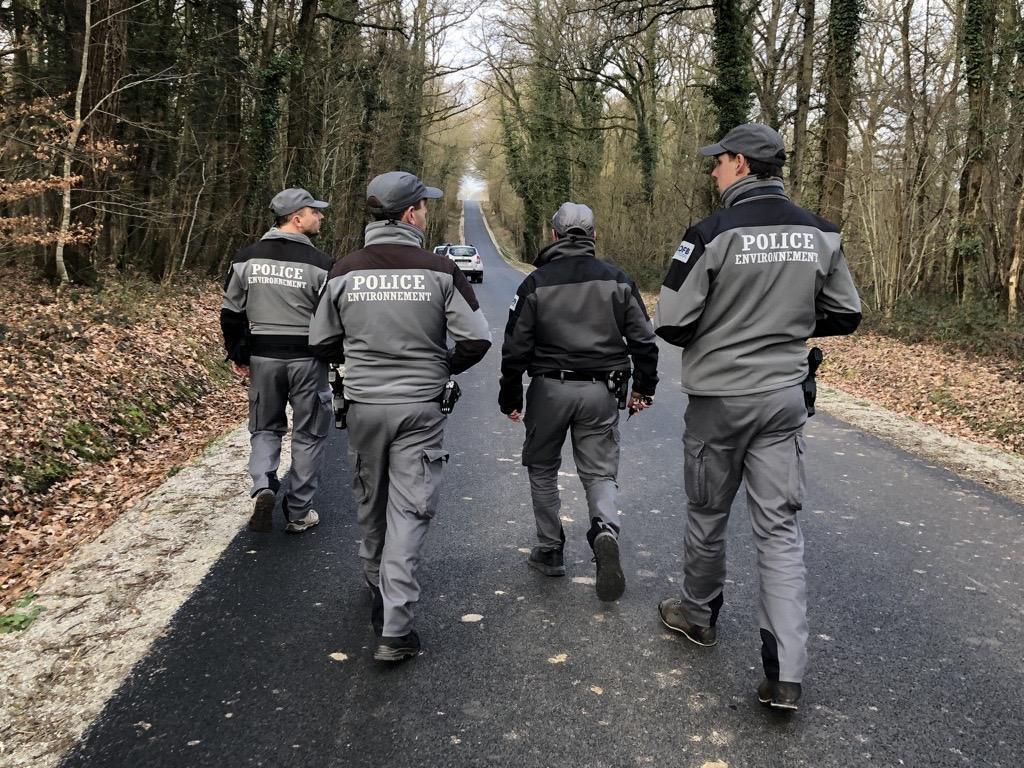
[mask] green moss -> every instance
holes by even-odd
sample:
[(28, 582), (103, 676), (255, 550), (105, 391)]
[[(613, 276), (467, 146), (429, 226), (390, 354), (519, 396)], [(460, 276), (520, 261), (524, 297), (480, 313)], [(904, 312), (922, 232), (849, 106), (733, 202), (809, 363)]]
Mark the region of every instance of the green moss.
[(34, 593), (30, 593), (14, 603), (12, 609), (0, 616), (0, 634), (5, 634), (23, 630), (30, 626), (44, 609), (40, 606), (31, 606), (37, 597)]
[(51, 451), (45, 450), (34, 456), (32, 462), (28, 463), (18, 459), (11, 461), (9, 465), (10, 474), (23, 477), (25, 485), (29, 492), (36, 494), (43, 493), (55, 484), (72, 476), (74, 468), (54, 455)]
[(116, 453), (115, 448), (99, 426), (89, 421), (74, 420), (68, 423), (63, 440), (64, 446), (80, 457), (91, 462), (101, 462), (110, 460)]

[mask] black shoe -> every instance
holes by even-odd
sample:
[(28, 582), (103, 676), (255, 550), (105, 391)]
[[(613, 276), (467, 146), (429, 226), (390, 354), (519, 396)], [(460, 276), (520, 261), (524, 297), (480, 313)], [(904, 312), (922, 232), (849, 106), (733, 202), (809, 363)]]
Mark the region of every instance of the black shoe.
[(563, 550), (561, 548), (555, 549), (543, 549), (540, 545), (534, 546), (528, 558), (528, 565), (533, 568), (548, 576), (563, 576), (567, 573), (564, 564)]
[(374, 653), (374, 660), (388, 662), (399, 662), (414, 657), (419, 654), (421, 647), (419, 637), (415, 631), (411, 631), (402, 637), (382, 637)]
[(366, 584), (371, 596), (371, 625), (376, 636), (382, 637), (384, 615), (384, 610), (382, 594), (379, 588), (367, 581)]
[(596, 565), (596, 592), (599, 599), (607, 602), (614, 601), (620, 598), (624, 592), (625, 586), (625, 578), (622, 569), (619, 556), (619, 549), (616, 536), (612, 533), (607, 531), (603, 531), (595, 537), (593, 546), (594, 558)]
[(248, 523), (250, 530), (261, 532), (268, 532), (272, 531), (272, 514), (275, 504), (276, 496), (274, 491), (268, 488), (265, 488), (256, 493), (254, 509)]
[(696, 644), (705, 647), (714, 646), (717, 642), (717, 633), (715, 627), (703, 627), (689, 622), (682, 611), (680, 599), (674, 598), (668, 598), (659, 603), (658, 610), (663, 624), (670, 629), (684, 635), (687, 639)]
[(797, 683), (772, 680), (765, 678), (759, 686), (757, 692), (758, 699), (761, 704), (774, 708), (794, 711), (798, 709), (798, 703), (801, 696), (801, 684)]

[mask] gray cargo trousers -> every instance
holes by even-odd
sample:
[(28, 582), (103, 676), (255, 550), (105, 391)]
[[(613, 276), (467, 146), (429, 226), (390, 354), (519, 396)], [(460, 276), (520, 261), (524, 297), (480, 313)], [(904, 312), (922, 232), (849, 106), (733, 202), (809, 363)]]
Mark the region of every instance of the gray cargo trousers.
[(282, 359), (253, 356), (250, 361), (249, 424), (251, 448), (249, 471), (252, 481), (252, 496), (267, 487), (277, 492), (279, 484), (277, 473), (280, 462), (281, 441), (287, 430), (286, 404), (291, 403), (293, 419), (289, 491), (286, 500), (289, 516), (294, 519), (303, 517), (309, 509), (318, 486), (318, 473), (324, 445), (332, 420), (332, 393), (328, 384), (326, 363), (312, 358)]
[(380, 588), (384, 606), (383, 637), (402, 637), (413, 629), (414, 610), (421, 591), (417, 576), (422, 547), (430, 521), (437, 511), (444, 467), (449, 455), (442, 447), (445, 418), (438, 402), (386, 404), (372, 404), (352, 402), (348, 409), (349, 458), (357, 507), (357, 518), (362, 538), (359, 554), (363, 561), (364, 576), (369, 583)]
[(532, 379), (527, 392), (524, 419), (526, 433), (521, 462), (528, 470), (538, 541), (543, 549), (561, 549), (564, 539), (559, 512), (561, 507), (558, 485), (558, 474), (566, 431), (570, 433), (575, 464), (586, 495), (590, 520), (603, 530), (618, 535), (619, 525), (616, 507), (618, 485), (619, 441), (617, 399), (602, 381), (561, 381), (537, 376)]
[(720, 397), (690, 396), (685, 416), (684, 445), (684, 479), (688, 505), (682, 607), (688, 620), (700, 626), (714, 626), (721, 604), (726, 573), (726, 528), (732, 502), (742, 479), (745, 483), (757, 554), (756, 564), (760, 582), (759, 619), (764, 670), (769, 679), (801, 683), (807, 662), (806, 573), (803, 558), (804, 542), (796, 514), (801, 510), (805, 487), (803, 426), (807, 417), (801, 385), (755, 395)]

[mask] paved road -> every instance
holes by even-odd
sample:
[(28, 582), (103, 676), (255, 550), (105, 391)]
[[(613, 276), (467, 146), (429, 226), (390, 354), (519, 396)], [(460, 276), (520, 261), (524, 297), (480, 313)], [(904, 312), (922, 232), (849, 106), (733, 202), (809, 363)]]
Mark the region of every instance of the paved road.
[[(508, 304), (521, 277), (492, 250), (475, 203), (466, 204), (466, 235), (483, 253), (487, 272), (478, 292), (497, 344), (484, 363), (461, 377), (464, 393), (445, 440), (452, 455), (443, 506), (430, 534), (419, 625), (426, 652), (402, 667), (387, 669), (373, 663), (367, 601), (359, 580), (344, 433), (334, 434), (318, 507), (324, 522), (306, 536), (288, 537), (280, 528), (263, 536), (242, 530), (64, 764), (69, 766), (315, 766), (404, 768), (454, 766), (701, 766), (716, 760), (731, 766), (1018, 766), (1024, 761), (1023, 508), (822, 415), (809, 424), (808, 507), (803, 517), (810, 577), (811, 662), (802, 710), (791, 718), (763, 710), (752, 695), (760, 674), (754, 604), (753, 546), (744, 507), (737, 503), (730, 528), (730, 574), (717, 649), (702, 650), (662, 630), (654, 606), (679, 582), (682, 523), (679, 357), (663, 348), (663, 385), (655, 408), (623, 425), (621, 496), (626, 594), (616, 605), (604, 606), (593, 594), (583, 494), (566, 453), (564, 488), (569, 577), (549, 580), (524, 565), (534, 535), (525, 472), (517, 462), (523, 430), (496, 412), (497, 354)], [(483, 615), (478, 623), (462, 622), (465, 614)]]

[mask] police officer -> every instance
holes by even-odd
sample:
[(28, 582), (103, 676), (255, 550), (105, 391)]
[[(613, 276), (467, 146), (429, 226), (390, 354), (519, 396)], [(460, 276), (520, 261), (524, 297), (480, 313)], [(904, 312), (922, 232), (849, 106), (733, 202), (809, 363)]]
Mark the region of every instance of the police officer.
[[(470, 285), (453, 261), (422, 249), (427, 220), (426, 199), (441, 198), (441, 190), (426, 186), (414, 174), (399, 171), (376, 176), (367, 187), (367, 201), (372, 220), (365, 229), (365, 247), (344, 257), (332, 268), (311, 325), (310, 342), (324, 358), (345, 362), (344, 392), (348, 407), (349, 457), (362, 540), (360, 550), (365, 578), (373, 599), (371, 622), (380, 639), (373, 657), (390, 663), (417, 655), (421, 641), (413, 627), (415, 606), (421, 593), (416, 573), (429, 520), (437, 513), (443, 466), (449, 457), (441, 445), (446, 418), (439, 402), (450, 376), (464, 371), (481, 360), (491, 344), (489, 328)], [(454, 340), (454, 349), (447, 348), (446, 333)]]
[(258, 242), (241, 249), (234, 258), (225, 279), (221, 323), (225, 346), (233, 371), (240, 376), (250, 376), (249, 403), (249, 429), (252, 435), (249, 468), (255, 505), (248, 527), (265, 533), (272, 529), (272, 514), (280, 484), (277, 476), (282, 438), (287, 429), (286, 404), (292, 404), (293, 420), (289, 492), (282, 502), (288, 533), (299, 533), (316, 525), (320, 519), (311, 506), (317, 487), (320, 458), (331, 420), (331, 392), (327, 383), (327, 365), (313, 356), (308, 345), (309, 322), (320, 290), (330, 269), (330, 259), (312, 245), (311, 238), (319, 232), (326, 202), (317, 200), (305, 189), (289, 188), (277, 194), (269, 204), (277, 222)]
[[(528, 468), (538, 541), (528, 557), (528, 565), (549, 576), (564, 576), (564, 532), (559, 519), (560, 503), (557, 479), (566, 432), (570, 431), (576, 467), (586, 493), (590, 522), (587, 539), (594, 552), (597, 573), (595, 589), (600, 600), (611, 601), (620, 598), (626, 585), (619, 558), (616, 500), (619, 447), (617, 387), (626, 387), (631, 356), (635, 369), (629, 408), (634, 412), (650, 406), (657, 382), (657, 348), (651, 323), (635, 284), (623, 271), (596, 258), (594, 217), (590, 207), (567, 201), (551, 218), (553, 241), (533, 259), (537, 269), (521, 283), (511, 306), (503, 344), (499, 403), (500, 411), (514, 421), (524, 420), (527, 429), (521, 462)], [(532, 376), (523, 413), (523, 372)]]
[(801, 383), (808, 373), (806, 340), (810, 337), (853, 333), (861, 319), (861, 304), (842, 250), (838, 227), (794, 204), (787, 197), (781, 177), (786, 154), (781, 136), (765, 124), (744, 124), (733, 129), (718, 143), (700, 149), (703, 155), (716, 158), (711, 174), (721, 195), (721, 210), (687, 230), (674, 256), (660, 293), (655, 322), (656, 334), (682, 349), (682, 390), (689, 395), (684, 432), (684, 481), (688, 504), (684, 576), (680, 597), (662, 600), (658, 610), (665, 625), (703, 647), (716, 644), (716, 621), (724, 600), (726, 524), (739, 482), (745, 481), (756, 547), (760, 589), (760, 630), (765, 678), (757, 690), (760, 703), (783, 709), (797, 709), (806, 662), (806, 597), (803, 539), (797, 518), (804, 495), (804, 425), (807, 415)]

